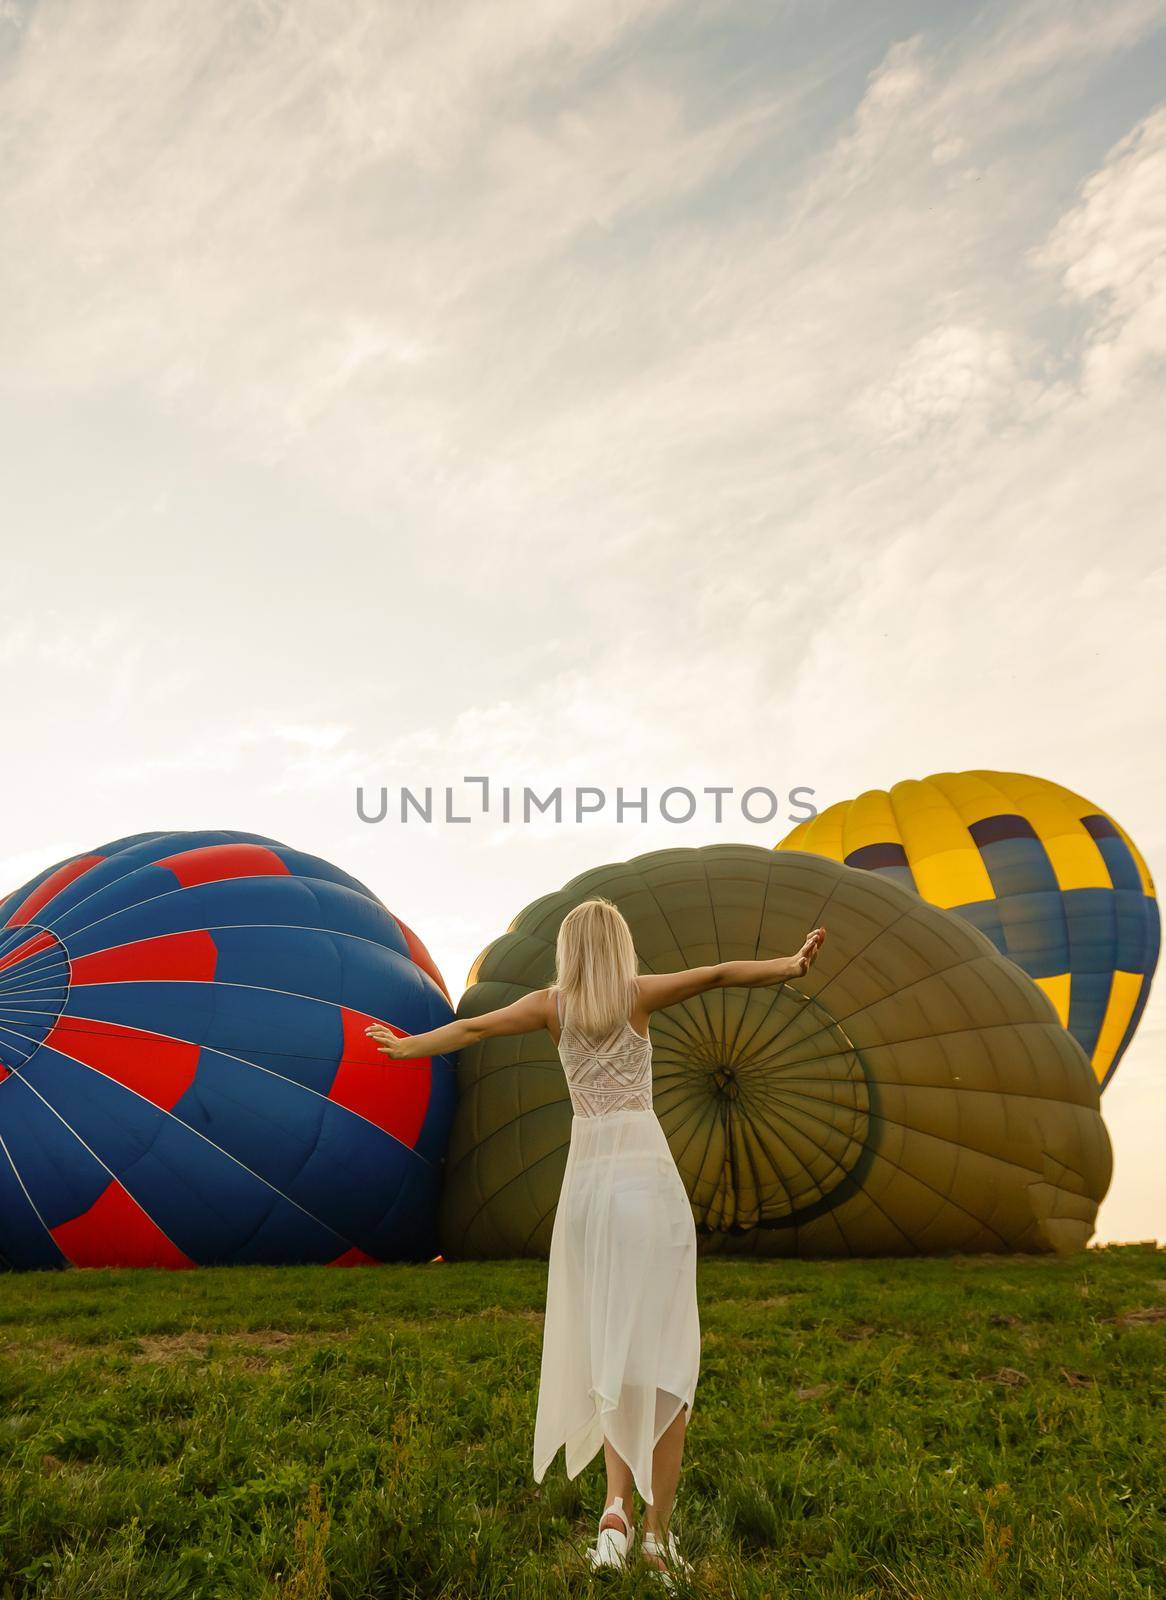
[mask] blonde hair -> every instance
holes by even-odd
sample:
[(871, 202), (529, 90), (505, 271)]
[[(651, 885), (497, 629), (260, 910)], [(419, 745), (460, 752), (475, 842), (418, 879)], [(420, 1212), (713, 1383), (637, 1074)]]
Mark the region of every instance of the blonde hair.
[(630, 928), (615, 903), (601, 897), (583, 901), (567, 914), (560, 926), (557, 939), (555, 985), (562, 995), (564, 1017), (569, 1011), (572, 1022), (586, 1037), (602, 1038), (630, 1016), (635, 996), (638, 961)]

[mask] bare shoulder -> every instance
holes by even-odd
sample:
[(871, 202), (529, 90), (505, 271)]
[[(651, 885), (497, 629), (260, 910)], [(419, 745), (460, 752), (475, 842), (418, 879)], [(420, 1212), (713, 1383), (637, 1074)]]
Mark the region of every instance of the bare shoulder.
[(553, 985), (537, 992), (541, 1003), (543, 1019), (543, 1026), (551, 1033), (553, 1041), (557, 1044), (560, 1029), (558, 1007), (558, 991)]
[(634, 1010), (650, 1005), (650, 1000), (658, 981), (657, 974), (638, 974), (634, 983), (635, 998), (633, 1004)]
[(649, 1018), (654, 1011), (672, 1003), (668, 974), (642, 974), (637, 977), (635, 985), (635, 997), (632, 1010), (632, 1021), (639, 1031), (643, 1031)]

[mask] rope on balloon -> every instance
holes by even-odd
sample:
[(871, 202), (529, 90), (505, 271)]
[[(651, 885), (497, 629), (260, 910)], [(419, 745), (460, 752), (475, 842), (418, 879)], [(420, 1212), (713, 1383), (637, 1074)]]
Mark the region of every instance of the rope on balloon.
[[(184, 1044), (227, 1056), (235, 1056), (253, 1066), (261, 1066), (260, 1062), (248, 1059), (244, 1052), (249, 1049), (266, 1058), (289, 1060), (333, 1062), (339, 1063), (345, 1058), (305, 1051), (285, 1051), (244, 1045), (235, 1047), (159, 1034), (148, 1036), (139, 1031), (115, 1032), (85, 1026), (58, 1017), (49, 1025), (52, 1033), (71, 1034), (104, 1039), (116, 1038), (120, 1044), (133, 1044), (149, 1047), (171, 1043)], [(47, 1034), (39, 1039), (2, 1020), (11, 1007), (0, 1013), (0, 1033), (9, 1033), (33, 1047), (21, 1065), (26, 1065), (39, 1048), (46, 1044)], [(433, 1060), (449, 1059), (446, 1055), (403, 1058), (393, 1058), (377, 1045), (377, 1053), (385, 1055), (386, 1061), (396, 1067), (422, 1070)], [(130, 1024), (108, 1023), (107, 1029), (133, 1029)], [(20, 1067), (9, 1067), (9, 1071), (16, 1076), (20, 1075)]]

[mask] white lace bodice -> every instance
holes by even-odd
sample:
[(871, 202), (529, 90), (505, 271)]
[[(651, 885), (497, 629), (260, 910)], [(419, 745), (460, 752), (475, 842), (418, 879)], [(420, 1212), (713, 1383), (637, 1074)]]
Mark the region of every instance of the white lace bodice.
[(601, 1116), (614, 1111), (630, 1110), (651, 1111), (653, 1106), (652, 1044), (650, 1039), (640, 1035), (627, 1020), (600, 1041), (587, 1039), (564, 1017), (561, 995), (555, 994), (561, 1029), (559, 1053), (566, 1076), (574, 1115), (589, 1117)]

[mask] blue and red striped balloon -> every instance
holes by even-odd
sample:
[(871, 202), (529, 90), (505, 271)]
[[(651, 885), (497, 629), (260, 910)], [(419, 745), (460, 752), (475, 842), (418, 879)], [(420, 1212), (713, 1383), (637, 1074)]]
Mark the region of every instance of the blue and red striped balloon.
[(0, 903), (0, 1259), (15, 1267), (152, 1266), (179, 1268), (215, 1263), (363, 1263), (434, 1256), (439, 1189), (455, 1094), (454, 1066), (447, 1057), (391, 1062), (364, 1035), (374, 1019), (411, 1034), (441, 1025), (454, 1016), (445, 987), (423, 944), (368, 889), (333, 866), (268, 839), (234, 832), (141, 834), (56, 865)]

